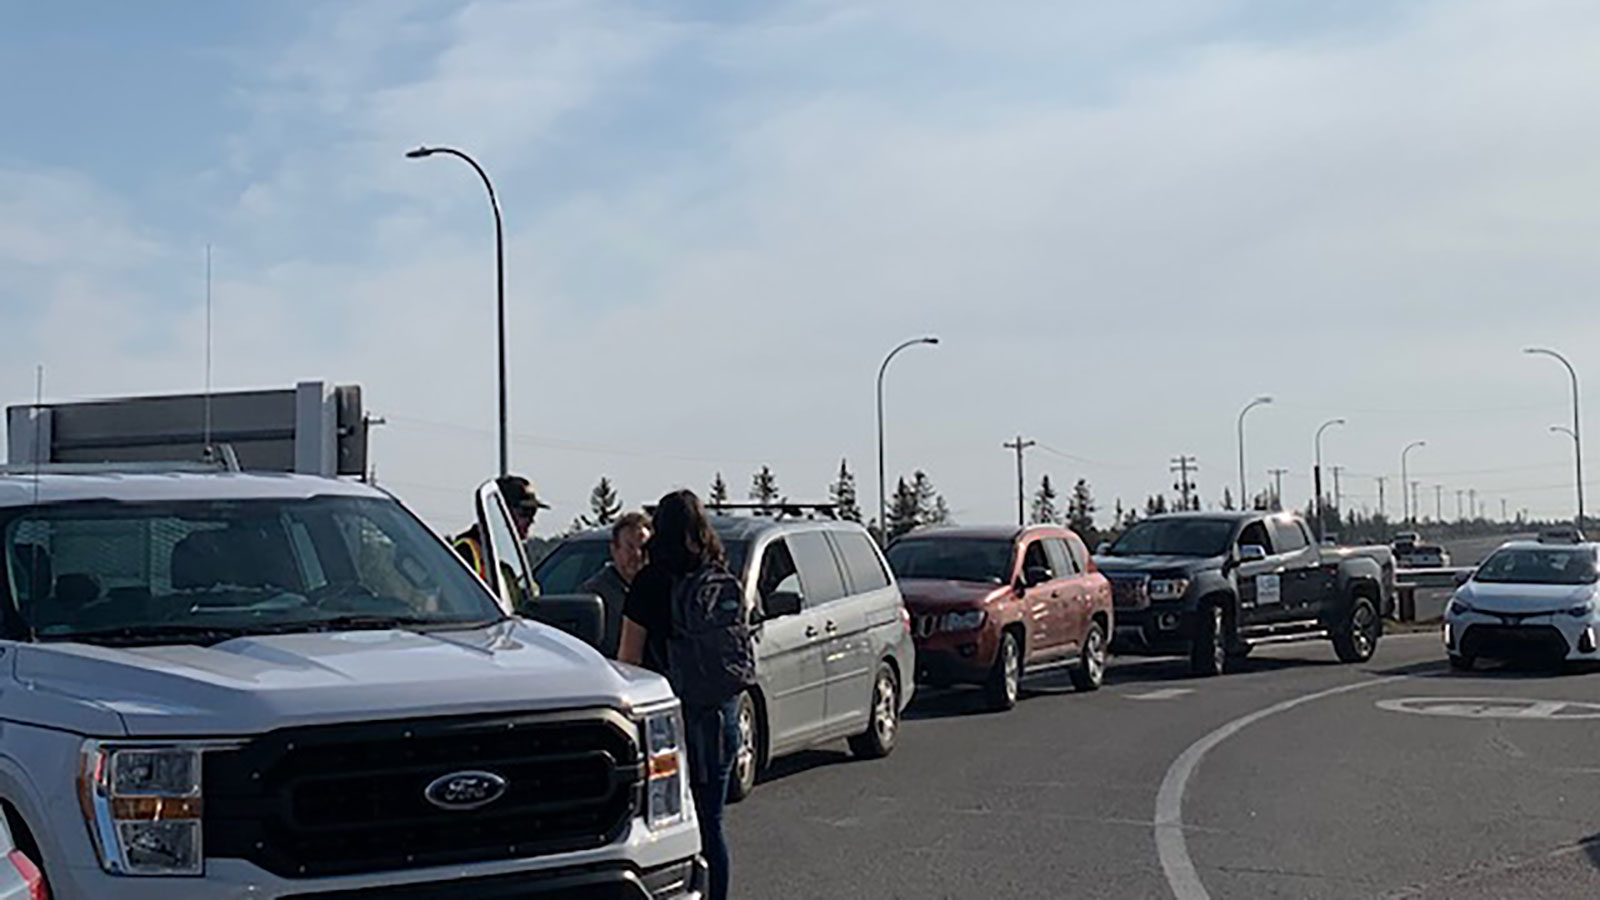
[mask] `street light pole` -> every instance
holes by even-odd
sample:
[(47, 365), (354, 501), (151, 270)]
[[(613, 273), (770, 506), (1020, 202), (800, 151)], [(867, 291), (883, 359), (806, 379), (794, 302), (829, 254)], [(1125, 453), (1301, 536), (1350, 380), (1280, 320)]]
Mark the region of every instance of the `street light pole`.
[(1240, 510), (1250, 509), (1247, 488), (1245, 451), (1244, 422), (1246, 414), (1255, 407), (1272, 403), (1274, 398), (1264, 395), (1254, 399), (1240, 411), (1237, 422), (1237, 433), (1240, 500)]
[(438, 154), (455, 156), (470, 165), (481, 179), (487, 192), (494, 216), (496, 252), (498, 367), (498, 411), (499, 473), (502, 477), (509, 473), (509, 447), (507, 381), (507, 357), (503, 226), (501, 210), (492, 182), (483, 168), (469, 155), (455, 148), (422, 146), (405, 153), (407, 158), (418, 159)]
[(1318, 427), (1315, 433), (1314, 442), (1314, 480), (1316, 524), (1317, 535), (1319, 542), (1325, 537), (1324, 510), (1322, 478), (1322, 460), (1321, 443), (1324, 431), (1334, 425), (1343, 426), (1347, 421), (1341, 417), (1328, 420)]
[(1543, 348), (1525, 348), (1524, 353), (1535, 355), (1547, 355), (1561, 362), (1568, 371), (1571, 381), (1573, 412), (1573, 419), (1570, 433), (1573, 438), (1575, 446), (1575, 458), (1577, 513), (1577, 527), (1582, 530), (1585, 518), (1583, 470), (1583, 459), (1582, 455), (1579, 388), (1579, 380), (1575, 369), (1567, 358), (1555, 350)]
[(1408, 491), (1409, 480), (1408, 469), (1408, 455), (1415, 448), (1426, 446), (1425, 439), (1412, 442), (1404, 447), (1401, 454), (1401, 490), (1403, 503), (1405, 507), (1403, 513), (1403, 521), (1411, 525), (1414, 511)]
[(917, 344), (937, 345), (940, 339), (935, 336), (926, 336), (907, 340), (897, 346), (886, 355), (877, 374), (876, 391), (878, 470), (878, 488), (879, 510), (878, 525), (880, 540), (886, 544), (888, 536), (886, 491), (883, 384), (886, 371), (893, 358), (902, 351)]

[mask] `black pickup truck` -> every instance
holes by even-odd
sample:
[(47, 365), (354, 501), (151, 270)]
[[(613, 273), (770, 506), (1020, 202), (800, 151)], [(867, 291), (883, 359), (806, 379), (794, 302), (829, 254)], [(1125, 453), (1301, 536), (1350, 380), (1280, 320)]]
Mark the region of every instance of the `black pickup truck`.
[(1373, 655), (1394, 596), (1394, 558), (1389, 548), (1323, 548), (1315, 544), (1305, 523), (1294, 514), (1220, 512), (1159, 515), (1134, 524), (1095, 557), (1096, 566), (1112, 583), (1116, 626), (1113, 647), (1120, 652), (1188, 656), (1194, 675), (1216, 675), (1260, 644), (1330, 639), (1341, 661), (1362, 663)]

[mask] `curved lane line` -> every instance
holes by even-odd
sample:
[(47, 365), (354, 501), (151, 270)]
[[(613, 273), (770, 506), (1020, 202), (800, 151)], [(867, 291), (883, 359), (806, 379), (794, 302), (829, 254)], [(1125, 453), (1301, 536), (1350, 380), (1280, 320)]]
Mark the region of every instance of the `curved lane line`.
[(1261, 720), (1304, 704), (1345, 693), (1402, 680), (1408, 676), (1400, 675), (1358, 682), (1298, 697), (1272, 705), (1228, 722), (1190, 745), (1169, 767), (1158, 791), (1155, 815), (1155, 838), (1162, 869), (1176, 900), (1211, 900), (1201, 881), (1188, 851), (1182, 817), (1182, 805), (1188, 782), (1207, 753), (1241, 730)]

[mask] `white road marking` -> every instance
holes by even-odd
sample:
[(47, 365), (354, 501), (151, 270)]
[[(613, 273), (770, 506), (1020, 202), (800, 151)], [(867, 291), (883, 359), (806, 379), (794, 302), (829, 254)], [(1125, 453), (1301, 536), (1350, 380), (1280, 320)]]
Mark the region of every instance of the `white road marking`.
[(1189, 746), (1168, 769), (1158, 791), (1154, 833), (1162, 869), (1176, 900), (1211, 900), (1199, 877), (1187, 848), (1182, 815), (1182, 803), (1188, 783), (1206, 754), (1227, 739), (1250, 725), (1303, 704), (1349, 692), (1401, 680), (1407, 676), (1393, 676), (1354, 683), (1298, 697), (1272, 705), (1226, 723)]
[(1143, 700), (1167, 700), (1193, 693), (1195, 689), (1183, 688), (1167, 688), (1136, 694), (1130, 694), (1126, 695), (1128, 699)]
[(1376, 702), (1378, 707), (1387, 711), (1434, 716), (1523, 720), (1588, 720), (1600, 718), (1600, 704), (1572, 701), (1535, 700), (1511, 698), (1480, 698), (1412, 697), (1408, 698), (1389, 698)]

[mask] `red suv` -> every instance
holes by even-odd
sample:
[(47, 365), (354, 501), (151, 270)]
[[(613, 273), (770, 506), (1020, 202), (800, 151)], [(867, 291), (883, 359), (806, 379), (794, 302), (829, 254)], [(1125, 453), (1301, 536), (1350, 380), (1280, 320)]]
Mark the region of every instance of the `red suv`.
[(963, 683), (983, 684), (991, 707), (1004, 710), (1015, 706), (1023, 672), (1070, 666), (1072, 682), (1079, 691), (1093, 691), (1102, 683), (1113, 622), (1112, 590), (1106, 578), (1098, 573), (1083, 541), (1068, 528), (1046, 525), (1027, 527), (954, 527), (915, 532), (895, 541), (886, 551), (912, 618), (919, 681), (938, 686)]

